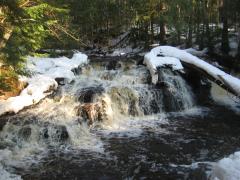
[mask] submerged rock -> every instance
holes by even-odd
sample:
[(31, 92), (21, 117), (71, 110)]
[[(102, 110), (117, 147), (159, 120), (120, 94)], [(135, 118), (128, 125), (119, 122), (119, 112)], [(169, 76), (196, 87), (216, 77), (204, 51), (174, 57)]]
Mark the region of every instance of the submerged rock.
[(76, 92), (78, 99), (78, 101), (82, 103), (90, 103), (94, 102), (97, 97), (103, 94), (105, 90), (104, 89), (103, 87), (99, 86), (95, 87), (89, 87), (83, 88), (77, 91), (77, 94)]
[(32, 131), (31, 127), (27, 126), (28, 127), (23, 127), (23, 128), (19, 130), (18, 134), (19, 136), (20, 137), (26, 140), (29, 138), (30, 138)]
[(69, 136), (66, 126), (62, 125), (48, 125), (48, 127), (44, 127), (41, 132), (41, 134), (42, 138), (47, 139), (48, 139), (53, 142), (59, 142), (66, 141), (69, 137)]
[(115, 61), (110, 61), (107, 65), (107, 67), (106, 65), (107, 70), (115, 70), (121, 68), (121, 65), (118, 61), (114, 60)]

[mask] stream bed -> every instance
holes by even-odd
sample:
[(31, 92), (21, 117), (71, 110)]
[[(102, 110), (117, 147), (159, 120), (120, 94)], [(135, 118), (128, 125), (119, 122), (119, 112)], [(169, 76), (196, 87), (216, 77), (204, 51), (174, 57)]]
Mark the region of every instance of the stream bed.
[(181, 179), (200, 180), (211, 179), (211, 171), (215, 162), (235, 152), (240, 150), (240, 115), (234, 109), (210, 101), (201, 106), (196, 102), (196, 97), (191, 88), (182, 76), (167, 69), (161, 69), (161, 79), (168, 87), (156, 87), (151, 84), (151, 77), (146, 67), (138, 64), (133, 60), (117, 62), (103, 61), (99, 62), (93, 61), (87, 66), (82, 68), (74, 82), (60, 87), (57, 92), (43, 100), (39, 104), (26, 109), (15, 115), (8, 115), (0, 117), (0, 179), (49, 180), (56, 179), (60, 180), (97, 179), (101, 180), (120, 179)]

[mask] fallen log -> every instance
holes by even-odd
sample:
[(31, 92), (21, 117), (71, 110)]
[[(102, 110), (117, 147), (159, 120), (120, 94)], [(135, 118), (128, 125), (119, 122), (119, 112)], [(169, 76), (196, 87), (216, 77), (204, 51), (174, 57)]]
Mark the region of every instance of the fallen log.
[(219, 79), (217, 79), (210, 74), (206, 71), (205, 70), (198, 67), (192, 64), (184, 62), (182, 62), (183, 66), (187, 67), (191, 69), (192, 68), (194, 69), (204, 76), (208, 79), (210, 80), (222, 88), (234, 95), (238, 97), (240, 97), (240, 95), (229, 85), (230, 84), (226, 82), (222, 76), (218, 75)]
[[(238, 97), (240, 97), (240, 79), (239, 79), (228, 74), (214, 66), (202, 60), (197, 57), (190, 54), (183, 50), (181, 50), (177, 48), (169, 46), (158, 46), (160, 47), (153, 48), (150, 52), (145, 55), (145, 60), (154, 66), (154, 64), (159, 64), (159, 61), (161, 61), (160, 57), (164, 56), (165, 57), (173, 57), (179, 59), (183, 65), (196, 69), (196, 70), (218, 85), (234, 95)], [(177, 64), (176, 63), (172, 63), (173, 67)]]

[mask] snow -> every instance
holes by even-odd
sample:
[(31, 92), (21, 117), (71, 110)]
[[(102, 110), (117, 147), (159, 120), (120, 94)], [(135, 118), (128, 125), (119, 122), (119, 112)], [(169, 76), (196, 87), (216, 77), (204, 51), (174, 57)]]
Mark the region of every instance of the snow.
[(199, 51), (193, 48), (188, 48), (190, 49), (185, 49), (185, 51), (195, 56), (202, 57), (206, 55), (208, 51), (208, 49), (206, 48), (201, 51)]
[(158, 57), (156, 53), (155, 55), (155, 51), (152, 51), (148, 53), (144, 56), (144, 62), (143, 62), (148, 68), (152, 77), (152, 83), (155, 84), (156, 84), (158, 80), (157, 69), (159, 67), (171, 66), (172, 70), (183, 70), (183, 67), (179, 59), (172, 57)]
[(67, 58), (68, 57), (52, 58), (45, 58), (33, 57), (29, 57), (27, 63), (27, 68), (32, 71), (35, 72), (42, 74), (46, 73), (50, 69), (52, 69), (56, 67), (61, 67), (65, 69), (71, 70), (75, 68), (76, 68), (82, 64), (87, 64), (88, 62), (88, 56), (79, 52), (77, 53), (75, 53), (71, 59)]
[(74, 54), (72, 58), (70, 59), (66, 57), (54, 58), (46, 58), (32, 57), (28, 57), (26, 65), (27, 69), (32, 72), (33, 76), (29, 78), (21, 76), (20, 80), (28, 83), (28, 86), (21, 92), (19, 96), (8, 98), (10, 99), (0, 101), (0, 116), (8, 112), (12, 112), (17, 113), (25, 107), (38, 103), (42, 99), (49, 95), (55, 90), (57, 89), (58, 85), (55, 79), (60, 78), (66, 79), (70, 83), (75, 77), (74, 73), (71, 70), (80, 66), (84, 64), (88, 63), (88, 56), (79, 52)]
[(125, 46), (127, 47), (118, 48), (114, 49), (113, 53), (109, 54), (107, 54), (107, 56), (111, 56), (115, 57), (116, 56), (122, 56), (132, 53), (137, 53), (142, 50), (140, 49), (142, 48), (133, 48), (130, 46)]
[(235, 153), (231, 155), (228, 157), (222, 159), (215, 164), (212, 171), (211, 179), (214, 180), (239, 180), (240, 178), (240, 152), (235, 152)]
[(216, 79), (220, 81), (224, 80), (239, 96), (240, 94), (240, 80), (237, 78), (230, 75), (208, 63), (189, 53), (184, 50), (181, 50), (177, 48), (169, 46), (158, 46), (160, 47), (153, 48), (150, 53), (152, 53), (152, 57), (157, 57), (158, 55), (168, 57), (174, 57), (179, 59), (183, 62), (194, 65), (195, 66), (205, 71)]
[(224, 68), (219, 64), (219, 63), (215, 61), (216, 62), (212, 62), (211, 64), (216, 67), (222, 69)]

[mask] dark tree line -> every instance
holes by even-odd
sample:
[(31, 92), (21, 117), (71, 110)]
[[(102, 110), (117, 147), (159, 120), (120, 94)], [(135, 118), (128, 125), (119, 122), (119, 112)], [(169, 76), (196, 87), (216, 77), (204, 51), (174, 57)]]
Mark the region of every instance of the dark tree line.
[(198, 45), (200, 49), (207, 47), (210, 52), (214, 52), (214, 45), (220, 44), (222, 53), (229, 54), (229, 39), (232, 34), (228, 31), (232, 28), (234, 32), (239, 32), (238, 39), (240, 35), (239, 25), (240, 19), (240, 0), (0, 0), (0, 55), (1, 61), (11, 65), (14, 67), (18, 67), (23, 57), (42, 48), (46, 48), (77, 49), (83, 47), (108, 46), (110, 40), (125, 32), (129, 32), (129, 38), (131, 42), (137, 46), (141, 41), (147, 47), (152, 43), (179, 45), (183, 44), (187, 47), (191, 47), (193, 44)]

